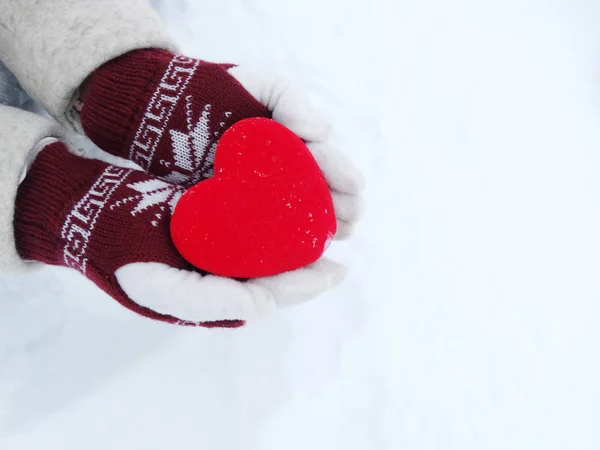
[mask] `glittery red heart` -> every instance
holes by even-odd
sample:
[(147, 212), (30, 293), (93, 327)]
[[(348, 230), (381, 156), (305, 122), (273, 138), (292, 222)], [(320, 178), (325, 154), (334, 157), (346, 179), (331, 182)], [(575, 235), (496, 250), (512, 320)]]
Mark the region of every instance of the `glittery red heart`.
[(224, 133), (218, 144), (214, 166), (216, 174), (211, 179), (200, 182), (185, 193), (178, 203), (171, 221), (171, 233), (174, 244), (184, 258), (198, 268), (217, 275), (239, 278), (252, 278), (273, 275), (300, 268), (315, 262), (325, 251), (336, 231), (336, 222), (331, 195), (323, 175), (314, 158), (302, 140), (287, 128), (270, 119), (254, 118), (240, 121)]

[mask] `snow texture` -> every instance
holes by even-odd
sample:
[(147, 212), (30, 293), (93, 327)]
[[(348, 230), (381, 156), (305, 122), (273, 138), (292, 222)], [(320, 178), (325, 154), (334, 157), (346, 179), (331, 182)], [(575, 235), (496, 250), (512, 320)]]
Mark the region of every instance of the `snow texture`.
[(329, 115), (336, 126), (338, 143), (362, 166), (368, 182), (367, 215), (350, 243), (334, 243), (328, 253), (350, 265), (351, 275), (341, 288), (311, 303), (275, 315), (237, 331), (182, 329), (140, 319), (110, 300), (74, 272), (49, 268), (34, 276), (0, 276), (0, 449), (5, 450), (51, 449), (74, 450), (203, 448), (213, 450), (452, 450), (595, 450), (600, 448), (600, 359), (597, 354), (600, 312), (600, 4), (594, 0), (305, 0), (287, 1), (265, 0), (173, 0), (155, 3), (185, 52), (208, 60), (245, 62), (295, 77), (314, 93), (314, 104)]

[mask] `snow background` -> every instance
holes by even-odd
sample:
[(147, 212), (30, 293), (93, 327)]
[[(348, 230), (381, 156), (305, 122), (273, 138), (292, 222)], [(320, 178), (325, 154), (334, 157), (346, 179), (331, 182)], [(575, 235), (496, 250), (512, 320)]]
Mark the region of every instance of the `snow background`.
[(368, 181), (368, 214), (351, 242), (332, 246), (330, 255), (349, 264), (352, 274), (342, 287), (308, 305), (280, 313), (235, 332), (177, 328), (137, 318), (68, 270), (50, 268), (32, 276), (1, 275), (0, 325), (0, 450), (158, 449), (188, 447), (214, 450), (388, 450), (465, 450), (600, 449), (600, 361), (596, 354), (600, 336), (600, 103), (600, 3), (594, 0), (303, 0), (232, 0), (227, 2), (174, 0), (154, 2), (185, 53), (206, 59), (258, 65), (295, 77), (313, 93), (313, 101), (335, 122), (338, 143), (362, 166)]

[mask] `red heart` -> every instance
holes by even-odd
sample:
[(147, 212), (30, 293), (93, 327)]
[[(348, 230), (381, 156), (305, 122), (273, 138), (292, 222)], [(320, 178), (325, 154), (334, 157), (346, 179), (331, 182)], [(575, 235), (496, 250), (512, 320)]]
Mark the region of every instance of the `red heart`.
[(171, 235), (176, 248), (185, 259), (198, 268), (217, 275), (238, 278), (251, 278), (268, 276), (300, 268), (312, 263), (321, 257), (336, 231), (336, 223), (331, 195), (323, 175), (311, 153), (302, 140), (287, 128), (270, 119), (254, 118), (240, 121), (224, 133), (218, 144), (214, 166), (215, 176), (192, 187), (179, 200), (171, 222)]

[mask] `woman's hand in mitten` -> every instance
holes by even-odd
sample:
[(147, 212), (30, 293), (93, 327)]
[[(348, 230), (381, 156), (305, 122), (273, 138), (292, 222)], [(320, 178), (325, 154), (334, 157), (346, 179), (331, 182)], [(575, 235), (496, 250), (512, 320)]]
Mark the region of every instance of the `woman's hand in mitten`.
[(15, 236), (19, 253), (23, 259), (72, 268), (80, 272), (123, 305), (140, 314), (157, 320), (188, 325), (235, 327), (277, 308), (307, 301), (341, 281), (345, 270), (343, 266), (325, 259), (303, 269), (271, 277), (255, 279), (243, 282), (201, 273), (184, 261), (173, 246), (169, 229), (172, 212), (184, 189), (155, 176), (75, 156), (60, 142), (53, 140), (37, 155), (18, 191), (14, 223)]
[(330, 187), (338, 224), (337, 239), (349, 236), (362, 211), (363, 177), (348, 158), (329, 143), (330, 125), (309, 107), (306, 95), (288, 82), (277, 77), (226, 64), (215, 64), (173, 54), (163, 49), (135, 50), (110, 62), (95, 71), (82, 89), (79, 107), (83, 129), (89, 138), (102, 149), (117, 156), (129, 159), (151, 174), (186, 188), (212, 175), (216, 145), (223, 132), (240, 120), (253, 117), (270, 117), (289, 128), (305, 141), (319, 165)]

